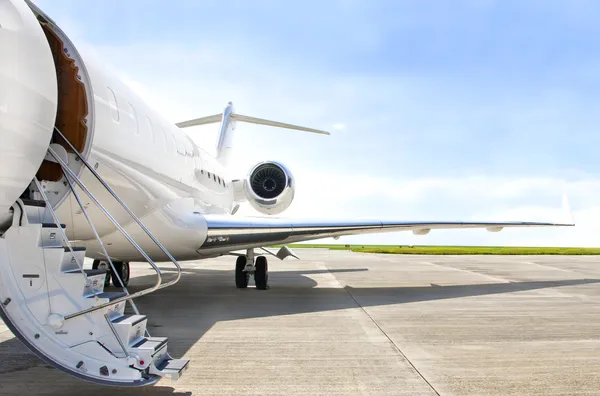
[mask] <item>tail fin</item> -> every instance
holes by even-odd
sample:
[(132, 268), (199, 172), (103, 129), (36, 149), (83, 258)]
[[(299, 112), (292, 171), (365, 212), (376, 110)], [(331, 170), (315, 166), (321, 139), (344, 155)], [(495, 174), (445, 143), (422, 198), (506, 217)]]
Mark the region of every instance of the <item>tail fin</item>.
[(222, 165), (227, 166), (230, 154), (233, 147), (233, 137), (236, 124), (230, 121), (237, 121), (301, 131), (327, 135), (331, 134), (326, 131), (289, 124), (263, 119), (237, 114), (235, 114), (232, 102), (229, 102), (225, 108), (223, 113), (194, 119), (175, 124), (180, 128), (184, 128), (201, 125), (205, 125), (220, 122), (221, 124), (217, 146), (217, 159)]

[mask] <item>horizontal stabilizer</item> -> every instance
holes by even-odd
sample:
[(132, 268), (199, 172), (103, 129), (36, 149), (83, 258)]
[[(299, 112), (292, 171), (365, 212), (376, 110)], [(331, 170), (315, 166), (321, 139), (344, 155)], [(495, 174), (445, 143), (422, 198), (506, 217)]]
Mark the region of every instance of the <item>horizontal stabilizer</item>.
[(330, 133), (326, 131), (305, 127), (284, 123), (263, 119), (247, 116), (236, 114), (232, 114), (231, 116), (233, 120), (250, 123), (270, 126), (302, 131), (320, 134), (330, 135)]
[[(269, 120), (253, 117), (233, 113), (229, 115), (231, 120), (250, 123), (282, 128), (286, 129), (302, 131), (326, 135), (330, 135), (329, 132), (312, 128), (305, 127)], [(223, 113), (214, 115), (198, 118), (182, 122), (175, 124), (180, 128), (184, 128), (222, 122), (223, 118)]]
[(177, 123), (176, 126), (180, 128), (192, 127), (193, 126), (203, 125), (221, 122), (223, 114), (217, 114), (215, 115), (214, 115), (198, 118), (191, 120), (183, 122)]

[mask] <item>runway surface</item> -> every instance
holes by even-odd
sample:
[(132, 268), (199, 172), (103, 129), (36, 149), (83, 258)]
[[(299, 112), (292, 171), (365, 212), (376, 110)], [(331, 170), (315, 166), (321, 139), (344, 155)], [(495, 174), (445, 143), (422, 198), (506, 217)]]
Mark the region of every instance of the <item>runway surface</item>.
[[(259, 291), (252, 286), (242, 291), (233, 287), (233, 257), (185, 263), (185, 273), (177, 285), (138, 299), (138, 308), (149, 317), (149, 330), (153, 336), (169, 336), (169, 351), (175, 358), (186, 356), (192, 364), (179, 382), (161, 381), (153, 387), (136, 389), (105, 388), (83, 382), (45, 365), (31, 353), (0, 323), (0, 394), (59, 395), (183, 395), (600, 395), (600, 256), (436, 256), (380, 255), (298, 248), (301, 261), (269, 259), (271, 290)], [(146, 264), (134, 263), (130, 290), (135, 290), (154, 283)]]

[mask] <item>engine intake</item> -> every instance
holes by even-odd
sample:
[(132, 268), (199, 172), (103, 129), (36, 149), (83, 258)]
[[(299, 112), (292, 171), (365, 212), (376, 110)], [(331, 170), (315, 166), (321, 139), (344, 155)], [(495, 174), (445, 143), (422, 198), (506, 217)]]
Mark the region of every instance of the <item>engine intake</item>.
[(253, 167), (245, 181), (244, 186), (245, 193), (248, 201), (256, 210), (264, 214), (279, 214), (289, 207), (293, 199), (295, 191), (294, 179), (290, 171), (282, 164), (270, 161), (268, 162), (261, 162)]

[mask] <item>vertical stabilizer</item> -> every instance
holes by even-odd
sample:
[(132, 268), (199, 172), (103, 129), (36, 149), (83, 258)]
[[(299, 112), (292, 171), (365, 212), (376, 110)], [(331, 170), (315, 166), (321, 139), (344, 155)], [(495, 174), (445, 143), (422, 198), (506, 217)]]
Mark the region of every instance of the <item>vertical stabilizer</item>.
[(222, 117), (216, 150), (216, 158), (224, 167), (228, 167), (233, 145), (233, 137), (236, 125), (235, 121), (232, 117), (234, 110), (232, 102), (229, 102), (222, 113)]

